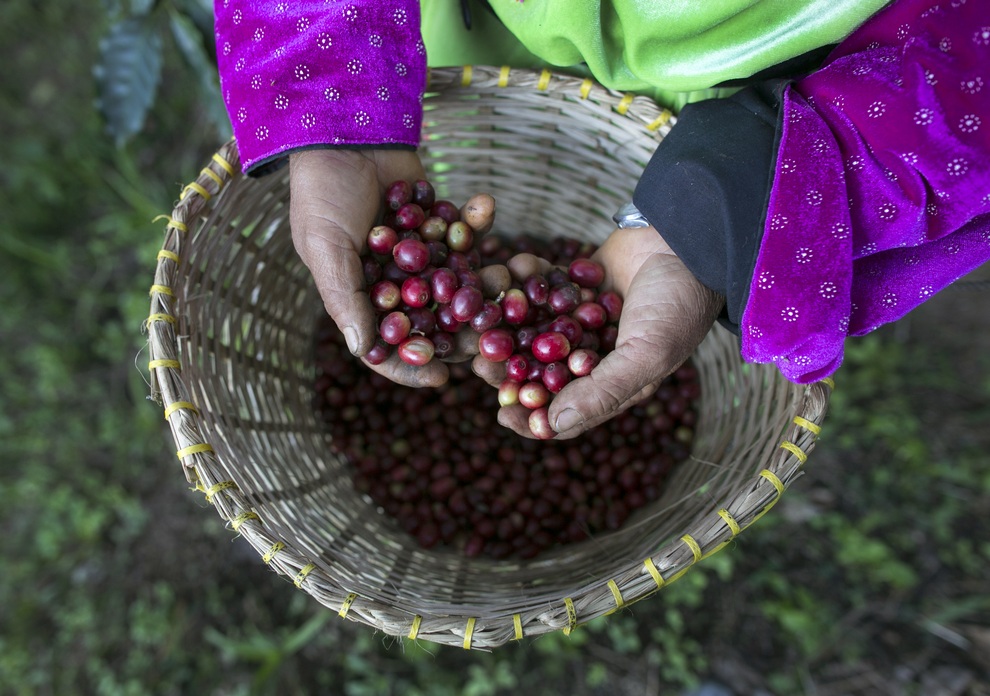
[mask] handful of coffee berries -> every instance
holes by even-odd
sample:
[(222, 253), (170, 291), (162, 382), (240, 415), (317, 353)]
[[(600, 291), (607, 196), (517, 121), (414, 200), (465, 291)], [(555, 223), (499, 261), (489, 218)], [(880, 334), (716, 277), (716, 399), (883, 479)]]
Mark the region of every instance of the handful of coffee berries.
[(492, 362), (504, 362), (506, 378), (499, 387), (498, 399), (501, 406), (520, 404), (531, 410), (528, 422), (531, 433), (539, 439), (549, 439), (555, 436), (548, 419), (549, 401), (572, 380), (590, 374), (603, 355), (614, 348), (622, 300), (615, 292), (598, 292), (604, 278), (604, 268), (585, 257), (572, 260), (567, 269), (554, 268), (546, 275), (531, 275), (507, 291), (500, 301), (506, 326), (490, 329), (479, 338), (479, 353)]
[[(479, 334), (478, 351), (487, 361), (505, 364), (506, 377), (497, 391), (500, 406), (520, 404), (530, 409), (529, 428), (537, 439), (549, 439), (555, 436), (548, 419), (549, 401), (573, 379), (588, 375), (604, 355), (614, 348), (623, 300), (612, 291), (598, 292), (604, 280), (604, 268), (587, 258), (574, 259), (567, 269), (555, 268), (546, 274), (517, 279), (493, 296), (487, 277), (511, 278), (507, 268), (482, 267), (482, 232), (461, 218), (460, 210), (450, 201), (437, 199), (434, 187), (426, 179), (413, 182), (395, 181), (387, 187), (384, 201), (386, 213), (382, 223), (369, 230), (363, 268), (371, 303), (378, 315), (378, 339), (364, 358), (372, 365), (381, 364), (395, 351), (403, 362), (421, 367), (431, 360), (451, 358), (456, 349), (455, 335), (467, 328)], [(484, 196), (490, 203), (489, 216), (493, 212), (494, 200)]]

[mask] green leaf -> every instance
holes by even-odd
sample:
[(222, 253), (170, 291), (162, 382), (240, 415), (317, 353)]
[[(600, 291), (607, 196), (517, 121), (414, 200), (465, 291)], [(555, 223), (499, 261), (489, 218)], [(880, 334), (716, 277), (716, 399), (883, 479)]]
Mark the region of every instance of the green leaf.
[(102, 4), (105, 9), (107, 17), (112, 20), (118, 18), (124, 11), (121, 0), (103, 0)]
[(155, 0), (130, 0), (130, 10), (132, 16), (141, 16), (149, 14), (155, 6)]
[(176, 11), (169, 14), (173, 36), (187, 64), (196, 75), (196, 82), (204, 108), (211, 122), (215, 125), (219, 137), (223, 140), (229, 139), (232, 132), (226, 109), (221, 96), (218, 73), (202, 43), (202, 36), (192, 20)]
[(100, 61), (94, 70), (97, 81), (100, 110), (107, 123), (108, 130), (119, 146), (141, 130), (154, 99), (161, 76), (162, 62), (162, 43), (150, 16), (126, 18), (112, 25), (100, 45)]
[[(212, 0), (181, 0), (176, 4), (186, 16), (190, 19), (197, 29), (206, 45), (207, 52), (212, 56), (214, 47), (214, 23), (213, 4)], [(215, 62), (215, 58), (211, 58), (211, 62)]]

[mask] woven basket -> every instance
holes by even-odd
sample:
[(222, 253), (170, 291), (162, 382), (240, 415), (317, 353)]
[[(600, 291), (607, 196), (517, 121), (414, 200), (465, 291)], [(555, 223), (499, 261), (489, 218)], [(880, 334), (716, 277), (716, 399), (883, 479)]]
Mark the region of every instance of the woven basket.
[[(768, 510), (800, 472), (825, 413), (832, 382), (800, 386), (788, 382), (772, 367), (742, 363), (736, 338), (715, 327), (695, 354), (703, 388), (692, 458), (675, 469), (659, 500), (636, 513), (622, 529), (548, 552), (531, 561), (469, 560), (451, 551), (425, 550), (352, 487), (348, 464), (329, 453), (329, 436), (313, 409), (315, 327), (324, 307), (306, 270), (293, 251), (288, 222), (288, 175), (285, 170), (257, 180), (241, 176), (235, 143), (224, 145), (196, 180), (187, 186), (170, 218), (156, 270), (148, 323), (152, 396), (162, 404), (187, 477), (273, 569), (343, 617), (395, 634), (477, 649), (488, 649), (515, 639), (573, 627), (654, 593), (724, 545)], [(476, 192), (491, 192), (497, 198), (497, 231), (568, 235), (600, 243), (611, 228), (609, 217), (629, 196), (647, 161), (674, 119), (647, 99), (614, 93), (586, 81), (554, 74), (476, 67), (433, 71), (426, 99), (422, 159), (441, 196), (461, 203)]]

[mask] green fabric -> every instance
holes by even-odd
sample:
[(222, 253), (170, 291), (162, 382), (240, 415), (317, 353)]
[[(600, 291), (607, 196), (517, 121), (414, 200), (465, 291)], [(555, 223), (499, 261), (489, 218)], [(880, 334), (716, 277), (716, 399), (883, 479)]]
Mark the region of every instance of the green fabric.
[(427, 49), (427, 59), (430, 67), (443, 67), (469, 65), (508, 65), (521, 68), (534, 68), (551, 67), (527, 50), (512, 34), (501, 21), (479, 3), (473, 0), (469, 4), (471, 13), (472, 27), (470, 31), (465, 27), (459, 0), (421, 0), (422, 28), (424, 42)]
[(500, 22), (477, 2), (471, 2), (472, 31), (464, 29), (459, 0), (421, 0), (424, 39), (430, 66), (482, 64), (532, 68), (548, 67), (578, 75), (589, 75), (608, 88), (647, 95), (675, 111), (686, 103), (734, 92), (713, 86), (727, 81), (742, 78), (822, 46), (837, 43), (885, 5), (888, 0), (610, 0), (490, 0)]

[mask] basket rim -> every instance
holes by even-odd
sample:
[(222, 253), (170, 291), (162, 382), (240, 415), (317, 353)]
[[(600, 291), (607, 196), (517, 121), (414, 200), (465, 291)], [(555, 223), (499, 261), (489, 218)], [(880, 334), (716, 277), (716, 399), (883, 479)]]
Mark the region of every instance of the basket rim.
[[(194, 181), (186, 185), (167, 220), (164, 242), (158, 255), (147, 323), (150, 397), (163, 407), (186, 479), (211, 502), (233, 531), (243, 536), (260, 552), (263, 561), (340, 615), (392, 633), (475, 649), (489, 649), (513, 640), (557, 630), (569, 631), (585, 622), (637, 602), (674, 582), (701, 560), (717, 552), (769, 511), (798, 476), (819, 435), (834, 382), (830, 379), (802, 387), (798, 413), (781, 440), (772, 461), (719, 505), (717, 513), (693, 522), (679, 539), (668, 542), (640, 563), (611, 578), (598, 578), (584, 587), (583, 593), (561, 598), (540, 611), (481, 614), (411, 614), (353, 591), (268, 529), (232, 480), (226, 477), (217, 452), (204, 437), (200, 414), (181, 372), (177, 326), (181, 310), (174, 289), (179, 278), (183, 247), (208, 204), (242, 176), (236, 142), (231, 140), (220, 147)], [(645, 97), (611, 91), (592, 81), (556, 73), (489, 66), (464, 66), (460, 68), (435, 68), (430, 71), (428, 92), (499, 90), (510, 96), (515, 91), (530, 99), (534, 94), (592, 104), (625, 117), (660, 141), (677, 119)], [(393, 621), (383, 624), (381, 613), (399, 613)]]

